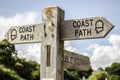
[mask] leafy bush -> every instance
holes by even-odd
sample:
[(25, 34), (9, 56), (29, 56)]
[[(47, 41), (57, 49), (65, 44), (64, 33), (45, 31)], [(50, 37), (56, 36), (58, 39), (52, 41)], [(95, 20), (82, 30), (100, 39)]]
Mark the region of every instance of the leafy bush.
[(2, 65), (0, 65), (0, 80), (26, 80), (22, 78), (18, 75), (17, 74), (15, 71), (5, 67)]
[(0, 41), (0, 63), (1, 67), (0, 68), (0, 80), (39, 80), (40, 78), (40, 65), (34, 61), (26, 61), (25, 59), (21, 58), (18, 57), (15, 49), (14, 45), (9, 43), (7, 40), (2, 40), (4, 41)]
[(109, 80), (120, 80), (120, 76), (116, 75), (111, 75), (109, 78)]
[(89, 76), (88, 80), (104, 80), (109, 77), (107, 72), (99, 70), (98, 71), (94, 71), (90, 77)]
[(107, 67), (106, 70), (110, 75), (116, 75), (120, 76), (120, 63), (114, 63), (110, 66), (112, 67)]

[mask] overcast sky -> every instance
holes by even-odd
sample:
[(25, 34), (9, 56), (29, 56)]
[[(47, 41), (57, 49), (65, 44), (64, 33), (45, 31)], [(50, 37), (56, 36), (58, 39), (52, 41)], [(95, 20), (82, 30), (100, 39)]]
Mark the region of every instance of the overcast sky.
[[(58, 6), (65, 11), (65, 20), (77, 19), (86, 18), (92, 17), (103, 16), (115, 26), (112, 30), (105, 38), (81, 40), (79, 40), (65, 41), (65, 49), (76, 52), (81, 54), (86, 55), (90, 57), (91, 63), (93, 69), (97, 69), (98, 67), (102, 67), (104, 68), (110, 65), (114, 62), (120, 62), (120, 8), (119, 10), (120, 4), (120, 0), (90, 0), (92, 1), (86, 0), (0, 0), (0, 33), (1, 35), (0, 40), (4, 39), (4, 36), (8, 29), (12, 26), (21, 25), (32, 24), (41, 23), (42, 17), (42, 10), (46, 7), (53, 4)], [(40, 62), (40, 43), (34, 43), (30, 44), (19, 44), (15, 45), (18, 52), (18, 56), (26, 58), (28, 61), (29, 59), (36, 60), (39, 64)]]

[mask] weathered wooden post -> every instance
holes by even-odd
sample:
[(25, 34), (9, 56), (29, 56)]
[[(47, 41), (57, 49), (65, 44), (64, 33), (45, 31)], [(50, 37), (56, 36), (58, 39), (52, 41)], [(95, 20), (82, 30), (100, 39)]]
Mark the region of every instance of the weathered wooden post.
[(63, 58), (64, 50), (63, 52), (64, 46), (64, 41), (60, 41), (60, 34), (59, 34), (61, 22), (62, 21), (64, 20), (64, 11), (59, 8), (58, 7), (54, 5), (55, 6), (50, 6), (46, 8), (43, 10), (42, 21), (43, 25), (42, 32), (42, 37), (41, 52), (41, 79), (39, 80), (62, 80), (64, 79), (63, 74), (64, 76), (63, 71)]

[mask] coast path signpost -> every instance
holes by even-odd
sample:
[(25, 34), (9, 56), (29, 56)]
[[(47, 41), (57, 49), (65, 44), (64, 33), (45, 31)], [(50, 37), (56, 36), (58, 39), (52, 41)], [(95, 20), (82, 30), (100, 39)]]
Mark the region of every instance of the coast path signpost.
[(114, 26), (107, 20), (103, 17), (91, 17), (91, 18), (75, 19), (71, 20), (63, 21), (61, 25), (62, 25), (61, 28), (61, 40), (74, 40), (87, 39), (100, 38), (104, 38), (111, 30)]
[(41, 36), (40, 38), (41, 34), (42, 29), (41, 31), (42, 25), (43, 24), (30, 24), (32, 25), (27, 25), (13, 26), (9, 29), (5, 36), (7, 40), (11, 43), (16, 44), (21, 43), (19, 44), (24, 43), (37, 42), (41, 42)]
[(114, 26), (107, 20), (103, 17), (96, 17), (90, 18), (78, 19), (68, 20), (64, 21), (64, 11), (58, 7), (56, 6), (49, 6), (43, 10), (42, 19), (42, 23), (40, 24), (23, 25), (19, 26), (14, 26), (9, 29), (5, 36), (8, 41), (14, 44), (18, 44), (36, 42), (41, 42), (41, 67), (40, 80), (64, 80), (64, 73), (63, 68), (76, 69), (76, 70), (87, 71), (90, 69), (90, 61), (88, 57), (82, 55), (67, 51), (64, 51), (64, 41), (67, 40), (79, 40), (84, 39), (101, 38), (105, 37), (110, 31)]

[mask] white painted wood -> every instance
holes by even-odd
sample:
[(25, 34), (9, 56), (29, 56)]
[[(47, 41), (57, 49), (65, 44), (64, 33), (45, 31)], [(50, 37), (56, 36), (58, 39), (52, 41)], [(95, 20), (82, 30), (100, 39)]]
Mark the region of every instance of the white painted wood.
[[(42, 24), (43, 22), (42, 35), (42, 39), (41, 52), (42, 50), (41, 55), (41, 79), (46, 78), (51, 78), (55, 80), (63, 80), (64, 76), (63, 78), (63, 56), (64, 42), (59, 40), (59, 29), (61, 26), (60, 27), (60, 23), (64, 18), (64, 11), (59, 8), (56, 6), (50, 6), (46, 8), (43, 10), (43, 14), (42, 18), (43, 16), (42, 22), (43, 20)], [(49, 59), (46, 58), (48, 57)]]
[(20, 43), (19, 44), (27, 43), (40, 42), (41, 42), (41, 32), (42, 24), (30, 24), (32, 25), (27, 25), (13, 26), (9, 29), (5, 36), (6, 38), (10, 43), (16, 44)]
[(100, 38), (104, 38), (111, 30), (114, 26), (107, 20), (103, 17), (93, 17), (91, 18), (75, 19), (71, 20), (67, 20), (62, 22), (61, 31), (61, 38), (59, 39), (64, 40), (76, 40), (85, 39)]

